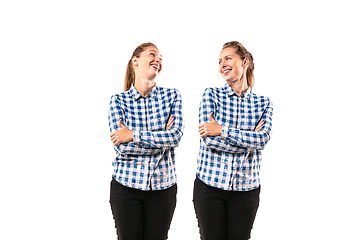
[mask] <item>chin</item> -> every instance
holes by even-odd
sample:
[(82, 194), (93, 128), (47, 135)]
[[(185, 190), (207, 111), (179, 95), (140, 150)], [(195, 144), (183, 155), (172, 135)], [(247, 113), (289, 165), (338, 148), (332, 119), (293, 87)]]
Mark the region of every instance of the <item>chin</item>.
[(228, 76), (225, 76), (223, 77), (226, 82), (231, 82), (232, 79)]

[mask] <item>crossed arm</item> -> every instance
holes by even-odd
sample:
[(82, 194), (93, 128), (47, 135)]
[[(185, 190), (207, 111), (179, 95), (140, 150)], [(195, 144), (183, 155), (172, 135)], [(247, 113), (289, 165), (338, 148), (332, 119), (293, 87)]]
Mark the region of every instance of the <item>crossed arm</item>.
[[(130, 130), (126, 128), (127, 127), (122, 124), (122, 119), (120, 119), (119, 122), (120, 129), (110, 134), (111, 141), (113, 142), (114, 146), (118, 145), (122, 143), (125, 143), (133, 141), (134, 137), (133, 135), (133, 131)], [(167, 122), (166, 126), (166, 130), (170, 130), (174, 123), (174, 116), (170, 116), (170, 117)]]
[(171, 147), (176, 147), (179, 143), (183, 133), (183, 128), (182, 101), (179, 93), (173, 100), (171, 107), (170, 115), (167, 121), (165, 129), (156, 131), (146, 131), (132, 130), (127, 124), (124, 110), (123, 110), (118, 98), (114, 97), (111, 98), (109, 114), (110, 138), (114, 145), (116, 151), (121, 154), (148, 155), (156, 154)]
[(248, 131), (221, 126), (214, 119), (213, 115), (216, 111), (216, 105), (210, 90), (206, 89), (200, 104), (199, 113), (199, 134), (206, 147), (221, 151), (233, 153), (241, 153), (247, 151), (247, 149), (253, 149), (262, 150), (269, 140), (272, 126), (272, 104), (270, 101), (264, 111), (263, 115), (259, 122), (253, 131)]
[[(203, 138), (209, 136), (220, 136), (222, 132), (222, 126), (218, 125), (212, 115), (213, 115), (213, 112), (211, 112), (209, 116), (210, 122), (200, 124), (198, 128), (199, 129), (200, 137)], [(255, 131), (259, 131), (263, 128), (264, 124), (264, 120), (262, 118), (257, 125), (255, 129)]]

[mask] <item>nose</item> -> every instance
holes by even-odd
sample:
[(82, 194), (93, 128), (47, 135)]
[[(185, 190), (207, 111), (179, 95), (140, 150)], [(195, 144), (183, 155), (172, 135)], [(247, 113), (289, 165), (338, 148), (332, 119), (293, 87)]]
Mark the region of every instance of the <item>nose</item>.
[(221, 62), (219, 66), (219, 69), (222, 69), (226, 67), (226, 64), (223, 62)]
[(162, 61), (163, 60), (159, 57), (156, 57), (155, 60), (156, 63), (161, 63)]

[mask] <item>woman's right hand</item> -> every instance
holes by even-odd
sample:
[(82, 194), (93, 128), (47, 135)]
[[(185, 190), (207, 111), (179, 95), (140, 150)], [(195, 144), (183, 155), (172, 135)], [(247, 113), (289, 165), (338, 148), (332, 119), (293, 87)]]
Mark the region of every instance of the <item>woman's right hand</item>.
[(170, 130), (173, 125), (174, 121), (174, 117), (172, 116), (170, 116), (167, 122), (166, 126), (166, 130)]
[(264, 121), (262, 118), (259, 123), (257, 125), (255, 129), (255, 131), (259, 131), (263, 128), (264, 122)]

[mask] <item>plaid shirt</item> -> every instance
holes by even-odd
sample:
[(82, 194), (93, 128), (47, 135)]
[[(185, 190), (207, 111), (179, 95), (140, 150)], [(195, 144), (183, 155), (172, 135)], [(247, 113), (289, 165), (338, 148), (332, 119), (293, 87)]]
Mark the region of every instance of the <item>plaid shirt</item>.
[[(114, 147), (117, 155), (113, 162), (114, 171), (112, 176), (121, 184), (133, 188), (144, 190), (159, 190), (168, 188), (176, 183), (175, 160), (175, 154), (174, 150), (178, 145), (183, 134), (183, 125), (182, 102), (181, 96), (178, 90), (162, 88), (154, 86), (151, 92), (144, 98), (132, 85), (129, 90), (120, 94), (116, 94), (111, 97), (108, 115), (109, 125), (111, 133), (119, 129), (119, 120), (122, 119), (122, 122), (128, 129), (133, 131), (133, 141), (120, 144)], [(167, 121), (171, 115), (174, 116), (174, 124), (170, 130), (165, 130)]]
[[(240, 96), (236, 94), (227, 83), (223, 88), (206, 88), (199, 109), (199, 124), (210, 122), (209, 115), (213, 111), (213, 116), (216, 122), (222, 126), (222, 132), (220, 136), (214, 137), (210, 136), (200, 139), (200, 146), (197, 163), (197, 175), (202, 181), (208, 185), (226, 190), (239, 191), (247, 191), (255, 189), (259, 186), (260, 182), (259, 174), (262, 160), (261, 152), (270, 139), (272, 124), (273, 105), (269, 98), (255, 95), (249, 88), (245, 93)], [(264, 127), (258, 132), (254, 131), (256, 126), (261, 119), (265, 119)]]

